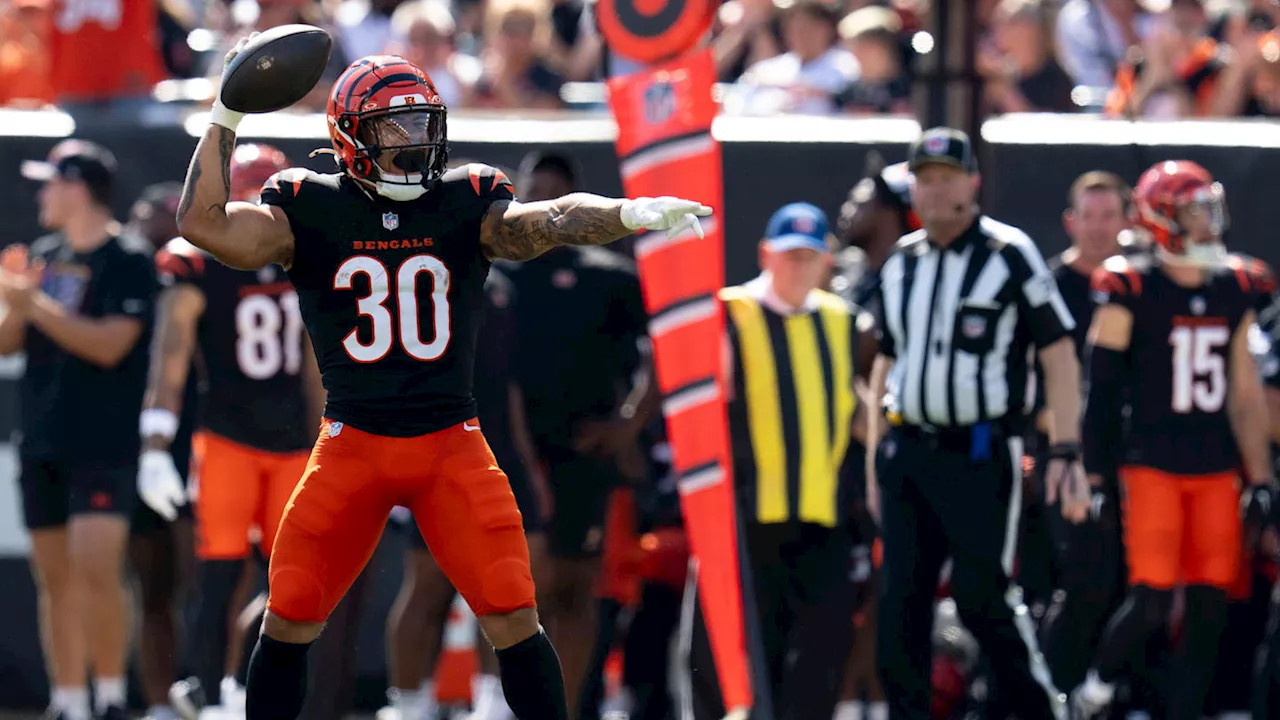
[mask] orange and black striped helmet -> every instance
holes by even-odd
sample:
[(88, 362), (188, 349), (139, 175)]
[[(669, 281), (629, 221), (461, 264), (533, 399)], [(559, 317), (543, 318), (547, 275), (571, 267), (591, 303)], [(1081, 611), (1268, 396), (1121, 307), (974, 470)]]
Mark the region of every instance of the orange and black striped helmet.
[(351, 177), (392, 200), (412, 200), (430, 189), (443, 174), (447, 164), (446, 108), (429, 76), (421, 69), (399, 56), (381, 55), (362, 58), (348, 67), (335, 83), (326, 109), (330, 136), (341, 169)]
[(1195, 162), (1183, 160), (1168, 160), (1155, 164), (1141, 176), (1133, 194), (1134, 205), (1137, 211), (1137, 224), (1140, 230), (1145, 231), (1157, 245), (1176, 255), (1186, 255), (1188, 238), (1178, 219), (1179, 211), (1184, 208), (1196, 207), (1210, 214), (1211, 227), (1219, 238), (1226, 228), (1227, 218), (1223, 186), (1204, 168)]

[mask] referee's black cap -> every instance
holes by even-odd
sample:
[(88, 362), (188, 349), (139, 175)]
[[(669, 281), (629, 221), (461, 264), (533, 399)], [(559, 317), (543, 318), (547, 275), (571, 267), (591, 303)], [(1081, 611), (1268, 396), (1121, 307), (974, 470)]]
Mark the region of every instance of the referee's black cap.
[(911, 146), (908, 153), (908, 167), (913, 172), (928, 164), (944, 164), (959, 168), (970, 174), (977, 173), (978, 169), (971, 141), (968, 135), (960, 130), (947, 127), (936, 127), (925, 131)]

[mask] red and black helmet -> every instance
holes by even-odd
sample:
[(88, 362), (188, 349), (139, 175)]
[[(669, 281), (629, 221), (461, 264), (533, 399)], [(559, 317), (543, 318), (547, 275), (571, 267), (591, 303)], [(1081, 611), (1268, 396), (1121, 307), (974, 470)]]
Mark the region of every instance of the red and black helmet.
[(1137, 227), (1148, 235), (1155, 244), (1173, 255), (1187, 255), (1189, 238), (1178, 220), (1180, 211), (1185, 208), (1193, 208), (1207, 213), (1217, 242), (1228, 223), (1223, 187), (1206, 169), (1194, 162), (1183, 160), (1169, 160), (1155, 164), (1141, 176), (1133, 195), (1134, 205), (1137, 211)]
[(262, 187), (271, 176), (290, 167), (290, 163), (283, 152), (271, 145), (248, 143), (236, 146), (230, 164), (230, 201), (257, 202)]
[(394, 200), (412, 200), (424, 193), (443, 175), (447, 164), (446, 108), (429, 76), (421, 69), (399, 56), (382, 55), (365, 57), (350, 65), (334, 84), (327, 107), (330, 138), (341, 169), (354, 179), (372, 188), (379, 194)]

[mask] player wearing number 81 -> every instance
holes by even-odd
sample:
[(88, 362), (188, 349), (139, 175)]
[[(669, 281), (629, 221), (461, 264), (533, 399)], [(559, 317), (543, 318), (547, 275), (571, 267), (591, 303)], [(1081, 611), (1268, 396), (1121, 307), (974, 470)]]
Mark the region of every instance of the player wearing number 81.
[[(251, 528), (260, 528), (262, 552), (269, 554), (286, 504), (307, 463), (323, 399), (314, 362), (306, 342), (297, 293), (282, 272), (272, 266), (256, 272), (228, 268), (180, 237), (157, 252), (156, 263), (162, 286), (156, 340), (141, 427), (144, 445), (139, 474), (139, 496), (165, 518), (174, 515), (173, 501), (182, 501), (181, 477), (168, 451), (191, 358), (199, 353), (209, 390), (204, 394), (198, 429), (194, 439), (191, 493), (195, 508), (200, 603), (197, 607), (194, 632), (202, 641), (189, 647), (189, 661), (210, 702), (235, 682), (224, 679), (228, 645), (226, 620), (250, 545)], [(262, 183), (290, 165), (282, 151), (268, 145), (243, 145), (236, 149), (230, 165), (230, 199), (240, 202), (257, 202)], [(189, 682), (170, 691), (176, 708), (193, 720), (197, 710)]]
[(334, 84), (326, 114), (339, 173), (322, 175), (295, 168), (278, 174), (264, 186), (261, 206), (229, 202), (226, 174), (241, 116), (217, 101), (191, 164), (178, 218), (182, 236), (230, 266), (253, 269), (274, 263), (285, 267), (295, 288), (328, 394), (320, 436), (281, 523), (270, 561), (268, 609), (259, 642), (249, 662), (247, 720), (294, 720), (305, 695), (306, 650), (372, 554), (393, 506), (408, 506), (439, 565), (476, 614), (497, 652), (504, 695), (520, 720), (568, 720), (559, 660), (538, 623), (522, 521), (509, 485), (477, 424), (471, 390), (476, 340), (486, 278), (492, 259), (528, 260), (559, 244), (607, 244), (641, 228), (702, 235), (698, 219), (712, 210), (696, 202), (674, 198), (611, 199), (579, 192), (547, 202), (518, 203), (505, 176), (487, 165), (471, 165), (447, 172), (446, 109), (426, 73), (399, 57), (375, 55), (353, 63)]
[[(1153, 240), (1150, 254), (1110, 258), (1091, 278), (1098, 307), (1090, 332), (1089, 390), (1083, 430), (1085, 467), (1095, 485), (1117, 466), (1125, 497), (1124, 528), (1130, 579), (1130, 594), (1105, 631), (1093, 668), (1072, 699), (1081, 716), (1090, 718), (1110, 703), (1114, 681), (1150, 637), (1167, 623), (1175, 584), (1186, 583), (1186, 610), (1177, 673), (1168, 705), (1172, 718), (1199, 718), (1212, 675), (1226, 613), (1227, 593), (1240, 566), (1241, 529), (1238, 469), (1243, 466), (1254, 502), (1267, 501), (1273, 493), (1265, 399), (1248, 341), (1256, 294), (1273, 289), (1274, 279), (1227, 255), (1221, 237), (1227, 223), (1223, 189), (1199, 164), (1171, 160), (1153, 166), (1141, 178), (1134, 194), (1139, 229)], [(1127, 431), (1122, 430), (1121, 414), (1126, 398), (1130, 409)]]

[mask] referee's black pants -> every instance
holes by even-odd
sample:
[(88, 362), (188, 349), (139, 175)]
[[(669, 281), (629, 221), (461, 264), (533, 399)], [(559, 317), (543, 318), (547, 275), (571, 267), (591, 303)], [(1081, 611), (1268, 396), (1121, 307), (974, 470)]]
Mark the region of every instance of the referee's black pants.
[[(762, 674), (772, 702), (772, 716), (765, 716), (757, 706), (751, 717), (763, 720), (830, 720), (838, 702), (845, 666), (853, 641), (853, 608), (856, 590), (853, 575), (852, 535), (846, 527), (828, 528), (811, 524), (747, 524), (744, 529), (747, 571), (753, 596), (744, 599), (744, 613), (754, 609), (754, 617), (747, 617), (748, 647), (761, 653), (748, 664), (754, 674)], [(687, 671), (678, 689), (678, 720), (721, 720), (726, 713), (696, 586), (696, 570), (692, 570), (685, 590), (680, 629), (681, 652)], [(753, 687), (762, 688), (761, 677), (752, 677)]]
[(931, 635), (940, 570), (948, 556), (953, 559), (950, 586), (961, 620), (978, 641), (992, 672), (1000, 706), (990, 717), (1016, 716), (1021, 720), (1038, 720), (1065, 716), (1063, 704), (1036, 645), (1035, 632), (1018, 589), (1011, 581), (1022, 495), (1022, 439), (989, 424), (976, 431), (965, 429), (928, 432), (908, 426), (892, 428), (877, 450), (877, 475), (881, 490), (883, 560), (878, 632), (878, 668), (894, 720), (927, 720), (930, 716)]

